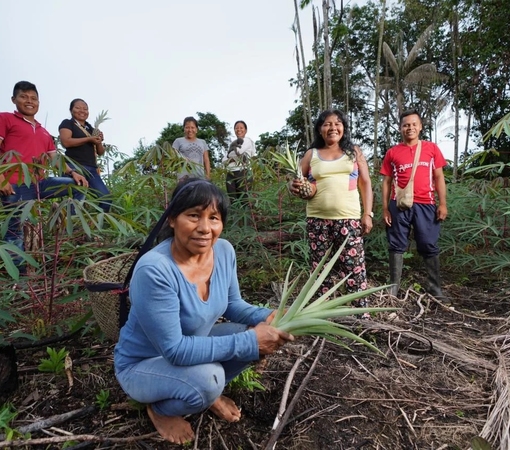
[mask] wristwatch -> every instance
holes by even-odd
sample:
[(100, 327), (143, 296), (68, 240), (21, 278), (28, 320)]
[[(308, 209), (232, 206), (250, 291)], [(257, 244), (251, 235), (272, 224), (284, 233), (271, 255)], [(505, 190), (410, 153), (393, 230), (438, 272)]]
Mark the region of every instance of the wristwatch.
[(371, 217), (372, 218), (374, 217), (374, 213), (372, 212), (365, 212), (364, 215), (367, 215)]

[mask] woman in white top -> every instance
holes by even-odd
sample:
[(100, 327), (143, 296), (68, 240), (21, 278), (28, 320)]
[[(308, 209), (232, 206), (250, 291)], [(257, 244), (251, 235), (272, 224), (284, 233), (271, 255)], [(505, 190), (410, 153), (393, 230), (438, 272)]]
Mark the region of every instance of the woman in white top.
[(231, 201), (245, 197), (252, 186), (252, 180), (250, 176), (249, 165), (249, 160), (256, 155), (256, 150), (254, 142), (250, 138), (246, 136), (247, 130), (247, 126), (244, 121), (238, 120), (234, 125), (234, 130), (236, 138), (230, 145), (228, 153), (222, 161), (226, 166), (228, 171), (226, 177), (226, 189)]

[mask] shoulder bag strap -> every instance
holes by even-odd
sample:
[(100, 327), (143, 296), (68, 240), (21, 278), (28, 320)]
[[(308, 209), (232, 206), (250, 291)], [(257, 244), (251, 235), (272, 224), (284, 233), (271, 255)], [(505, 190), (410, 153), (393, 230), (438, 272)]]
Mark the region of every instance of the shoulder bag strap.
[[(408, 183), (409, 185), (409, 182), (413, 181), (418, 164), (421, 151), (421, 140), (419, 140), (418, 143), (415, 154), (411, 175), (409, 180)], [(398, 187), (397, 181), (393, 178), (393, 183), (395, 187)]]
[[(74, 120), (75, 123), (86, 136), (87, 137), (91, 137), (92, 135), (89, 131), (76, 120)], [(96, 146), (97, 145), (93, 144), (94, 149), (94, 153), (97, 160), (97, 155)]]
[(419, 161), (419, 159), (421, 151), (421, 140), (419, 140), (418, 143), (415, 154), (414, 163), (413, 161), (413, 166), (410, 179), (409, 181), (412, 181), (414, 178), (415, 174)]

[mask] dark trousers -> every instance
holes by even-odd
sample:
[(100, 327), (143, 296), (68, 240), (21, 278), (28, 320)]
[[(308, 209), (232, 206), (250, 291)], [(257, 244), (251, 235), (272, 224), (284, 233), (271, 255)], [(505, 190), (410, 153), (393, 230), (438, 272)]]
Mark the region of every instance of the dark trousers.
[[(13, 211), (10, 217), (6, 234), (4, 240), (15, 245), (22, 250), (24, 250), (24, 240), (22, 223), (21, 218), (23, 214), (23, 203), (31, 200), (53, 198), (61, 198), (69, 195), (69, 188), (71, 189), (73, 199), (80, 201), (84, 199), (85, 195), (80, 190), (75, 189), (76, 185), (72, 177), (48, 177), (36, 183), (31, 183), (28, 187), (24, 184), (11, 186), (16, 193), (9, 196), (2, 196), (1, 201), (4, 208)], [(18, 264), (22, 259), (16, 258), (14, 262)]]
[(226, 189), (232, 203), (233, 202), (238, 199), (246, 199), (248, 191), (251, 189), (252, 180), (251, 180), (249, 171), (245, 169), (241, 170), (227, 172), (226, 179)]
[[(109, 212), (111, 205), (111, 195), (101, 176), (98, 172), (96, 167), (82, 165), (81, 167), (83, 170), (83, 174), (86, 178), (89, 184), (88, 192), (90, 192), (102, 201), (100, 201), (99, 205), (103, 210), (105, 212)], [(76, 168), (73, 164), (69, 164), (69, 167)]]
[(389, 209), (392, 220), (392, 227), (386, 227), (387, 238), (390, 252), (403, 253), (408, 250), (410, 233), (412, 227), (414, 231), (414, 236), (419, 254), (424, 258), (428, 258), (439, 254), (438, 242), (440, 231), (440, 222), (436, 217), (436, 205), (415, 203), (410, 209), (403, 211), (398, 209), (394, 200), (390, 200)]

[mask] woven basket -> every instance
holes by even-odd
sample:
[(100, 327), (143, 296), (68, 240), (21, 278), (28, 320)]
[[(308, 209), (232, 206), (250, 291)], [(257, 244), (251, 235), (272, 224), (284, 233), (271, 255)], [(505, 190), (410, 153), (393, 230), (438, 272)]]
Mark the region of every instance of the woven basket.
[[(133, 252), (106, 259), (88, 266), (83, 270), (85, 286), (89, 289), (89, 296), (91, 303), (93, 313), (105, 337), (113, 341), (117, 341), (119, 334), (119, 291), (123, 286), (125, 278), (138, 252)], [(107, 290), (97, 292), (96, 289), (101, 289), (103, 284)]]

